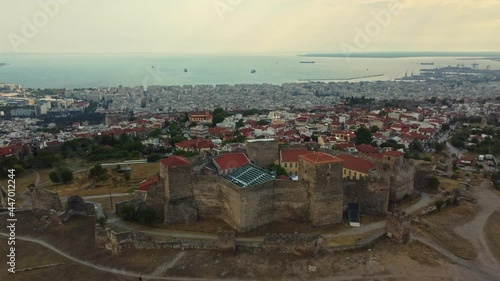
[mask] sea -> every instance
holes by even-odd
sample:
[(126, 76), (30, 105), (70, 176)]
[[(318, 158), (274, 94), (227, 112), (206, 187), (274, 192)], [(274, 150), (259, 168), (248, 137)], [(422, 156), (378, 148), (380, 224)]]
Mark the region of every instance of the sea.
[(462, 65), (470, 67), (477, 63), (475, 67), (484, 69), (488, 66), (492, 69), (500, 69), (500, 61), (477, 57), (424, 56), (410, 57), (400, 56), (394, 57), (304, 56), (296, 54), (204, 55), (140, 54), (0, 54), (0, 63), (7, 64), (0, 67), (0, 82), (18, 84), (26, 88), (77, 88), (131, 86), (172, 85), (260, 84), (265, 83), (280, 85), (284, 83), (307, 81), (307, 80), (328, 82), (335, 81), (388, 81), (408, 75), (419, 73), (420, 69), (427, 68)]

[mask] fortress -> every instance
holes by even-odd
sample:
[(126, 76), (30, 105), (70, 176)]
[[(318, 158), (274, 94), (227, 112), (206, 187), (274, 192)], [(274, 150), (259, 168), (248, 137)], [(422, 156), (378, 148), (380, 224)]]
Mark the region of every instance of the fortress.
[[(222, 219), (237, 231), (245, 232), (275, 221), (297, 221), (307, 223), (313, 226), (321, 226), (343, 222), (343, 215), (349, 203), (359, 204), (359, 211), (366, 214), (383, 215), (387, 214), (389, 198), (393, 193), (398, 196), (404, 191), (399, 191), (399, 180), (391, 185), (391, 171), (380, 171), (362, 179), (352, 180), (343, 178), (343, 159), (325, 152), (310, 152), (298, 156), (297, 171), (298, 180), (282, 179), (263, 169), (271, 164), (279, 164), (280, 152), (277, 143), (273, 140), (247, 141), (246, 154), (240, 153), (223, 154), (195, 167), (186, 159), (175, 156), (161, 160), (159, 173), (138, 188), (134, 202), (139, 207), (150, 207), (156, 210), (157, 214), (166, 224), (193, 223), (200, 219), (209, 218)], [(405, 183), (414, 179), (414, 175), (407, 174), (402, 177)], [(405, 193), (412, 193), (407, 184), (404, 188)], [(393, 192), (391, 187), (397, 190)]]

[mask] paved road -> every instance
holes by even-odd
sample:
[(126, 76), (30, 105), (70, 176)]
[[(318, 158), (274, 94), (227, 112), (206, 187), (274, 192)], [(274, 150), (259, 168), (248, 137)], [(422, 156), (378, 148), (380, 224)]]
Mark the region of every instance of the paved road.
[[(217, 279), (209, 278), (211, 279), (195, 278), (171, 277), (161, 277), (124, 270), (103, 266), (94, 264), (90, 262), (82, 260), (78, 258), (72, 256), (60, 250), (46, 242), (42, 240), (29, 237), (25, 236), (16, 236), (16, 240), (26, 241), (38, 244), (72, 261), (81, 265), (85, 266), (101, 271), (124, 276), (138, 278), (140, 277), (145, 278), (152, 280), (170, 280), (187, 281), (210, 280), (222, 280), (226, 281), (230, 279)], [(9, 237), (7, 233), (0, 232), (0, 236)]]

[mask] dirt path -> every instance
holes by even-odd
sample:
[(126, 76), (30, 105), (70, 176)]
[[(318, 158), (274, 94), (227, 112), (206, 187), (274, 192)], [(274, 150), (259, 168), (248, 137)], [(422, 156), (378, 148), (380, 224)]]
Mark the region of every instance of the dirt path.
[[(153, 276), (160, 276), (166, 273), (167, 270), (175, 266), (175, 265), (179, 260), (185, 256), (186, 252), (179, 252), (174, 259), (170, 262), (165, 263), (157, 268), (154, 272), (149, 275)], [(146, 281), (151, 279), (147, 278), (143, 280)]]
[(481, 268), (481, 267), (472, 262), (458, 257), (446, 249), (442, 247), (435, 242), (424, 237), (418, 233), (414, 233), (412, 239), (416, 240), (422, 243), (438, 252), (452, 261), (461, 267), (466, 269), (481, 276), (487, 280), (495, 281), (500, 280), (500, 273), (496, 267), (485, 267)]
[[(140, 277), (149, 279), (150, 280), (163, 280), (192, 281), (207, 280), (209, 279), (197, 278), (169, 277), (160, 277), (146, 274), (142, 274), (135, 272), (128, 271), (124, 270), (97, 265), (87, 261), (82, 260), (65, 253), (46, 242), (42, 240), (24, 236), (16, 236), (16, 240), (26, 241), (38, 244), (78, 264), (85, 266), (90, 267), (97, 270), (114, 274), (118, 274), (124, 276), (138, 278)], [(7, 233), (0, 232), (0, 236), (9, 237)], [(211, 279), (209, 280), (221, 280), (227, 281), (230, 279)], [(180, 257), (176, 260), (173, 261), (177, 261)]]
[(500, 270), (500, 265), (495, 258), (488, 247), (488, 244), (485, 238), (484, 228), (489, 217), (496, 211), (500, 211), (500, 199), (491, 189), (491, 182), (484, 180), (479, 187), (474, 188), (474, 192), (478, 199), (478, 205), (480, 206), (480, 210), (472, 221), (468, 222), (465, 224), (454, 229), (456, 233), (463, 237), (473, 244), (478, 251), (478, 255), (475, 261), (480, 265), (491, 268), (496, 268)]

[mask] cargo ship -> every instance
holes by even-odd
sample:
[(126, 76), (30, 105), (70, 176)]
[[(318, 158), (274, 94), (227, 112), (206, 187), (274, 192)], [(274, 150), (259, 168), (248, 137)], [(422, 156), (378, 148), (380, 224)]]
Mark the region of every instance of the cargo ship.
[(300, 61), (300, 63), (307, 64), (313, 64), (316, 62), (314, 61)]
[(434, 65), (434, 63), (432, 62), (422, 62), (421, 65)]

